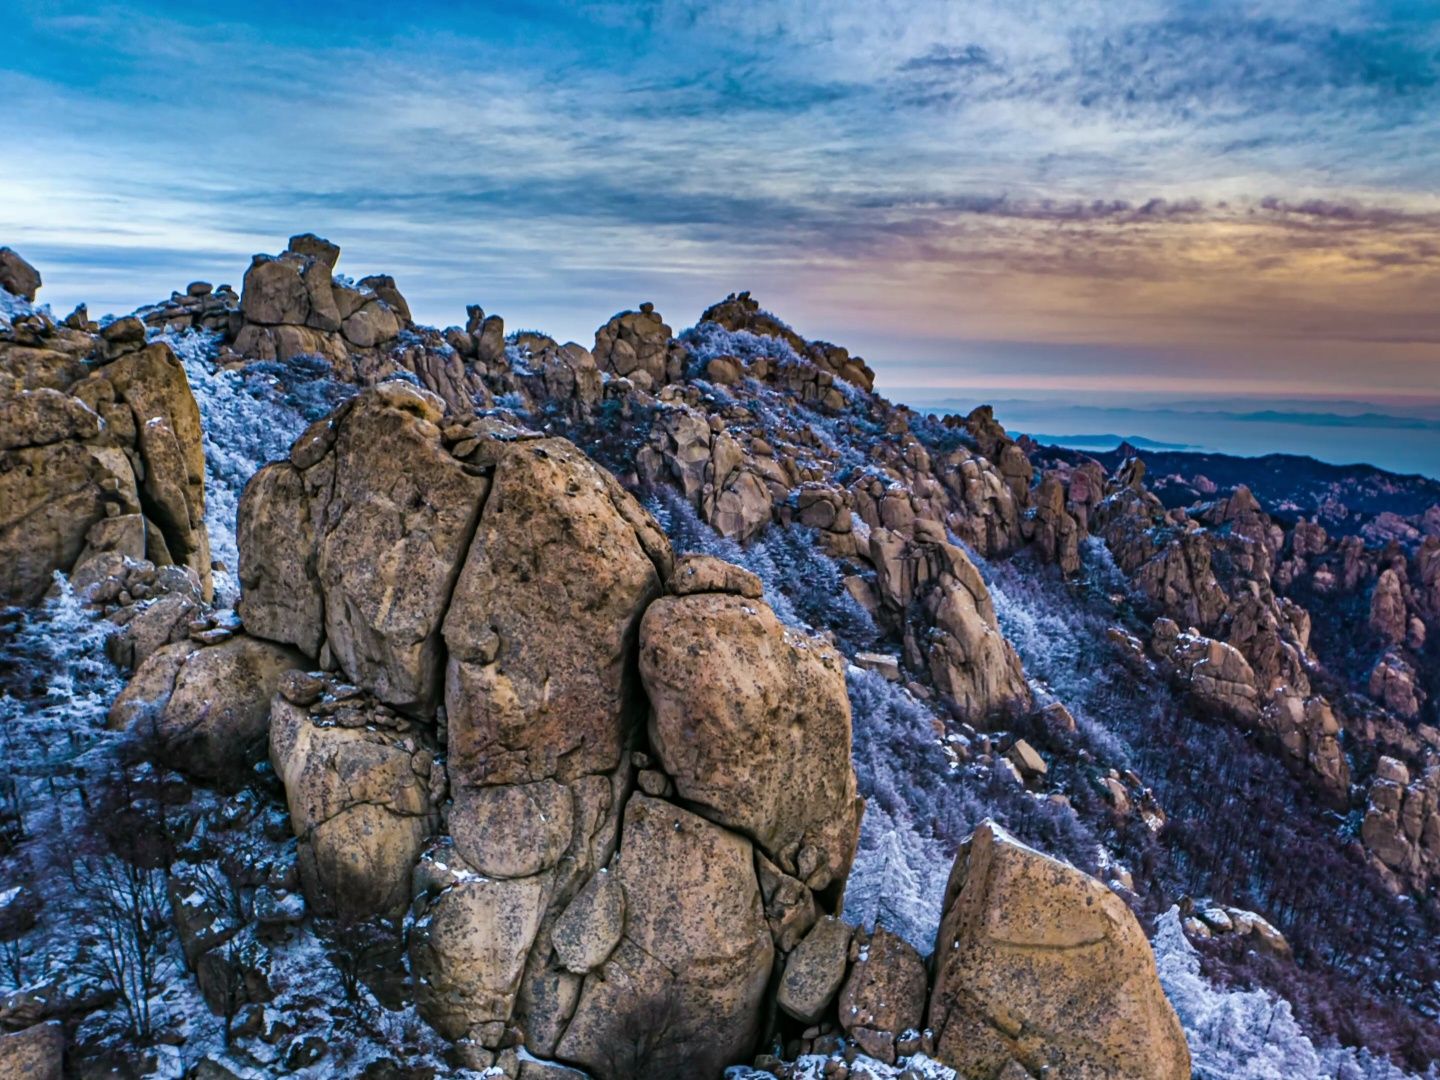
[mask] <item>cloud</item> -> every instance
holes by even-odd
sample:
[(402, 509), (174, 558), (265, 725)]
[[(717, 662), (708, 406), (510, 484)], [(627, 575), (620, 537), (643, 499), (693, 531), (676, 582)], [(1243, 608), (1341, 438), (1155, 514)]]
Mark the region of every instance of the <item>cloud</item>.
[(859, 343), (874, 358), (902, 372), (924, 357), (966, 356), (974, 340), (1085, 345), (1088, 364), (1131, 372), (1122, 350), (1185, 345), (1187, 365), (1280, 378), (1307, 342), (1340, 349), (1396, 385), (1436, 378), (1435, 366), (1410, 352), (1433, 338), (1440, 253), (1440, 22), (1361, 0), (1197, 4), (1156, 0), (804, 3), (465, 4), (410, 13), (317, 3), (300, 18), (279, 4), (232, 10), (174, 4), (100, 7), (22, 1), (13, 20), (9, 68), (0, 78), (15, 153), (0, 161), (0, 239), (50, 262), (46, 291), (59, 307), (81, 299), (133, 307), (201, 273), (238, 278), (251, 251), (276, 249), (291, 232), (315, 228), (342, 243), (345, 269), (394, 271), (422, 318), (453, 322), (467, 300), (581, 340), (614, 308), (650, 298), (678, 324), (726, 290), (751, 287), (814, 334)]

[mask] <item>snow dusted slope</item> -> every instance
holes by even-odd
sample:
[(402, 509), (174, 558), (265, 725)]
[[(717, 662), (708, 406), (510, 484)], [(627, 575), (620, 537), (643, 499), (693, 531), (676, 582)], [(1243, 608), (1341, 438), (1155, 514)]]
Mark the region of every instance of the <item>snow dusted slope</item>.
[[(1196, 1080), (1406, 1080), (1408, 1074), (1367, 1051), (1335, 1047), (1317, 1048), (1296, 1022), (1290, 1004), (1259, 989), (1246, 991), (1218, 989), (1202, 976), (1200, 958), (1182, 930), (1178, 909), (1172, 908), (1159, 918), (1153, 942), (1161, 981), (1185, 1028)], [(1440, 1076), (1440, 1065), (1432, 1065), (1425, 1077)]]
[(220, 335), (202, 330), (151, 332), (150, 339), (165, 341), (181, 360), (202, 417), (206, 463), (206, 515), (213, 559), (227, 568), (216, 576), (217, 604), (231, 606), (239, 593), (235, 531), (239, 500), (246, 483), (264, 463), (286, 457), (292, 442), (310, 422), (325, 415), (338, 403), (355, 392), (355, 387), (329, 380), (324, 362), (299, 358), (291, 362), (250, 364), (241, 371), (215, 367)]

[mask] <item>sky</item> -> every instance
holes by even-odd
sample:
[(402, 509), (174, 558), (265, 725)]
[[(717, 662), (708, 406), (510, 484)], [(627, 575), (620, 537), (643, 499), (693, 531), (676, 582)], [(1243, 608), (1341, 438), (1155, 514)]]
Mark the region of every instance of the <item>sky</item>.
[(51, 307), (124, 312), (197, 278), (238, 284), (252, 252), (280, 250), (289, 234), (313, 230), (342, 245), (342, 273), (393, 273), (421, 322), (463, 323), (465, 303), (585, 344), (610, 313), (652, 300), (678, 330), (727, 292), (746, 289), (808, 336), (840, 342), (868, 359), (891, 395), (999, 393), (1092, 399), (1211, 395), (1440, 403), (1440, 2), (1071, 0), (650, 2), (360, 5), (324, 2), (112, 5), (0, 0), (0, 85), (7, 149), (0, 157), (0, 238), (40, 267)]

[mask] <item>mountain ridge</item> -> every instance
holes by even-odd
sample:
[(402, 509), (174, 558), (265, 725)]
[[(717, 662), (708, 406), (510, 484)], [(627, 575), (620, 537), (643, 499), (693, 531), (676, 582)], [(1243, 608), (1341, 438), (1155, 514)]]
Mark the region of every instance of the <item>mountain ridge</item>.
[[(696, 608), (721, 643), (729, 611), (773, 610), (773, 639), (835, 660), (831, 675), (765, 676), (782, 703), (820, 685), (854, 722), (852, 755), (813, 768), (855, 782), (868, 804), (850, 839), (849, 902), (829, 913), (859, 924), (830, 993), (744, 1034), (762, 995), (731, 999), (726, 1062), (755, 1049), (757, 1066), (799, 1076), (805, 1054), (843, 1061), (846, 1044), (877, 1062), (939, 1058), (985, 1080), (1009, 1061), (1028, 1073), (1081, 1052), (1062, 1030), (1036, 1044), (966, 1007), (967, 1040), (950, 1040), (953, 985), (913, 988), (913, 973), (942, 928), (961, 944), (965, 854), (996, 821), (1149, 924), (1177, 905), (1179, 926), (1212, 975), (1288, 993), (1313, 1038), (1424, 1069), (1436, 1044), (1423, 942), (1432, 929), (1436, 823), (1433, 627), (1440, 605), (1440, 533), (1422, 513), (1380, 539), (1270, 512), (1249, 486), (1156, 484), (1153, 455), (1082, 455), (1014, 440), (983, 406), (962, 417), (925, 416), (873, 394), (874, 371), (840, 346), (805, 340), (745, 293), (730, 295), (679, 336), (645, 303), (600, 325), (593, 349), (519, 331), (472, 305), (465, 327), (417, 327), (393, 279), (336, 277), (339, 247), (303, 233), (281, 255), (255, 257), (240, 293), (202, 283), (102, 328), (80, 310), (60, 322), (12, 303), (0, 338), (17, 453), (35, 460), (119, 444), (117, 513), (59, 507), (44, 489), (20, 488), (61, 530), (51, 565), (69, 576), (69, 617), (108, 624), (106, 651), (134, 674), (114, 719), (145, 764), (127, 783), (178, 784), (223, 838), (206, 763), (239, 766), (251, 816), (237, 830), (262, 850), (263, 884), (238, 878), (246, 910), (218, 907), (204, 918), (235, 921), (236, 950), (188, 930), (178, 883), (168, 913), (228, 1038), (205, 1058), (264, 1069), (383, 1052), (346, 1022), (341, 997), (304, 999), (316, 1026), (265, 1040), (261, 1015), (298, 942), (328, 950), (397, 1016), (427, 999), (424, 983), (484, 927), (422, 935), (423, 906), (408, 923), (409, 982), (388, 986), (326, 921), (346, 887), (300, 791), (359, 821), (385, 807), (364, 896), (399, 897), (411, 877), (437, 915), (469, 927), (475, 867), (521, 882), (516, 853), (555, 844), (524, 808), (492, 816), (489, 800), (551, 800), (604, 768), (545, 762), (578, 722), (550, 723), (535, 671), (559, 672), (629, 615), (608, 615), (573, 639), (574, 613), (545, 622), (548, 603), (614, 571), (613, 557), (568, 577), (595, 549), (570, 539), (581, 522), (642, 546), (657, 583), (638, 585), (636, 606)], [(655, 719), (635, 724), (629, 676), (606, 694), (632, 743), (637, 837), (645, 814), (684, 802), (691, 836), (769, 845), (780, 795), (736, 796), (765, 773), (749, 739), (721, 741), (736, 790), (708, 789), (665, 733), (665, 686), (695, 702), (756, 661), (646, 667), (672, 633), (641, 630), (638, 672)], [(525, 990), (493, 996), (485, 966), (419, 1008), (439, 1030), (412, 1043), (417, 1055), (526, 1075), (517, 1045), (617, 1076), (614, 1054), (630, 1036), (595, 1027), (598, 1003), (558, 1019), (541, 988), (592, 984), (539, 950), (521, 953)], [(834, 893), (837, 815), (708, 888), (723, 901), (754, 888), (769, 949), (792, 958)], [(183, 486), (149, 420), (183, 427), (122, 375), (144, 354), (201, 399), (201, 424), (176, 444), (204, 448), (205, 500), (193, 492), (185, 514), (239, 565), (184, 565), (183, 533), (157, 528)], [(573, 852), (575, 892), (537, 916), (549, 936), (571, 919), (581, 937), (555, 949), (588, 972), (613, 960), (580, 946), (604, 930), (604, 829)], [(1172, 737), (1203, 759), (1209, 749), (1290, 832), (1237, 834), (1246, 817), (1165, 767), (1156, 753)], [(374, 804), (337, 792), (321, 761), (355, 739), (407, 780)], [(244, 641), (297, 647), (307, 660), (255, 698), (226, 681)], [(500, 515), (512, 504), (525, 520), (554, 521), (558, 560), (520, 572), (482, 552), (526, 552), (529, 541)], [(72, 1055), (112, 1062), (125, 1018), (101, 1006), (71, 1025)], [(214, 847), (183, 848), (164, 876), (185, 883), (220, 859)], [(1347, 899), (1343, 910), (1316, 909), (1305, 893), (1322, 867)], [(71, 783), (40, 760), (26, 764), (28, 798)], [(226, 720), (195, 713), (182, 687), (195, 683), (227, 702)], [(1365, 1004), (1374, 1014), (1363, 1033), (1336, 1025), (1333, 1011)], [(663, 554), (674, 544), (706, 553), (678, 579)], [(45, 717), (17, 680), (9, 723)], [(306, 854), (290, 872), (269, 846), (292, 833)], [(55, 685), (43, 655), (0, 666)], [(609, 494), (578, 516), (564, 506), (595, 482)], [(1042, 1014), (1053, 1005), (1031, 984), (1010, 1007)], [(464, 740), (518, 708), (499, 743)], [(648, 1005), (641, 1026), (683, 1026), (684, 1016)], [(37, 546), (30, 514), (0, 534)], [(879, 1010), (894, 980), (909, 987), (900, 1012)], [(864, 1022), (835, 1013), (835, 996), (876, 1012)], [(505, 843), (485, 839), (509, 817), (527, 829)], [(1280, 845), (1304, 846), (1313, 866), (1286, 865)], [(1199, 1066), (1214, 1052), (1194, 1026), (1187, 1033)], [(682, 940), (711, 949), (714, 928), (690, 927)], [(239, 616), (208, 602), (206, 576), (225, 603), (240, 598)], [(643, 911), (647, 886), (632, 871), (625, 887)], [(1366, 630), (1342, 642), (1338, 630), (1358, 616)], [(43, 916), (20, 934), (50, 941)], [(597, 476), (565, 439), (615, 475)], [(1074, 916), (1057, 899), (1056, 932)], [(998, 1046), (973, 1059), (961, 1045)]]

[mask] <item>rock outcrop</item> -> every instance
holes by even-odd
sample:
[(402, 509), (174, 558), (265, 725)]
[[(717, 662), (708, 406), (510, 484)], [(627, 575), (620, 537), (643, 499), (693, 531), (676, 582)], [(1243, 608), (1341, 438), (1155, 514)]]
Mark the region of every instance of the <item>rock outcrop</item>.
[(160, 565), (174, 563), (193, 569), (207, 597), (212, 589), (209, 541), (205, 526), (204, 459), (199, 413), (180, 362), (164, 343), (146, 344), (144, 326), (134, 317), (117, 321), (98, 334), (54, 324), (37, 314), (12, 333), (0, 337), (0, 574), (0, 603), (36, 604), (45, 593), (55, 571), (70, 572), (91, 555), (111, 551)]
[(439, 426), (444, 404), (430, 393), (399, 382), (385, 383), (312, 426), (293, 446), (289, 460), (264, 467), (247, 486), (239, 514), (241, 614), (253, 634), (292, 644), (313, 658), (326, 654), (338, 668), (392, 706), (431, 714), (441, 695), (443, 657), (441, 624), (490, 482), (481, 469), (455, 458), (444, 445)]
[(638, 311), (629, 311), (618, 314), (597, 330), (593, 352), (595, 361), (601, 370), (629, 379), (642, 390), (652, 391), (679, 378), (683, 363), (683, 351), (672, 342), (672, 332), (651, 304), (643, 303)]
[(1000, 632), (989, 590), (965, 552), (944, 538), (944, 532), (926, 523), (915, 528), (916, 542), (884, 528), (872, 530), (869, 545), (883, 608), (902, 629), (906, 662), (912, 670), (926, 671), (960, 718), (978, 722), (1028, 708), (1031, 700), (1017, 653)]
[(483, 1061), (521, 1042), (533, 1053), (581, 1065), (598, 1077), (671, 1076), (680, 1062), (706, 1076), (749, 1054), (764, 1030), (777, 943), (792, 949), (821, 913), (834, 910), (853, 859), (862, 807), (849, 757), (850, 719), (843, 664), (834, 648), (781, 627), (753, 575), (713, 558), (674, 559), (664, 533), (612, 477), (568, 443), (491, 421), (446, 422), (439, 398), (398, 381), (369, 389), (298, 438), (288, 460), (265, 467), (247, 487), (240, 511), (242, 614), (248, 632), (291, 645), (336, 674), (285, 673), (270, 706), (270, 759), (285, 788), (310, 907), (354, 919), (411, 907), (410, 953), (421, 1014)]
[(1388, 872), (1393, 888), (1407, 881), (1440, 882), (1440, 765), (1433, 765), (1412, 780), (1411, 773), (1403, 763), (1391, 757), (1381, 757), (1371, 784), (1361, 834), (1372, 856)]
[[(140, 666), (115, 721), (153, 720), (162, 757), (198, 778), (251, 767), (263, 745), (284, 789), (298, 865), (267, 912), (283, 927), (311, 912), (348, 924), (404, 914), (415, 1004), (467, 1066), (613, 1077), (717, 1074), (767, 1042), (828, 1054), (850, 1044), (889, 1063), (923, 1050), (970, 1075), (1183, 1076), (1189, 1063), (1138, 926), (1113, 892), (984, 825), (959, 855), (931, 964), (885, 926), (856, 930), (836, 918), (860, 831), (845, 653), (934, 714), (929, 728), (959, 775), (1012, 774), (1060, 814), (1069, 774), (1054, 704), (1038, 722), (1019, 657), (1001, 632), (984, 562), (1022, 549), (1074, 576), (1095, 529), (1155, 620), (1148, 647), (1117, 628), (1135, 672), (1166, 674), (1203, 709), (1261, 731), (1339, 807), (1350, 798), (1340, 697), (1322, 698), (1307, 611), (1278, 582), (1313, 582), (1335, 553), (1320, 529), (1283, 531), (1244, 488), (1188, 511), (1165, 508), (1132, 459), (1109, 482), (1095, 461), (1034, 464), (1035, 444), (1011, 438), (985, 406), (964, 417), (926, 418), (869, 395), (874, 373), (841, 348), (805, 340), (742, 293), (714, 306), (679, 340), (650, 304), (607, 321), (590, 350), (528, 331), (506, 337), (502, 319), (472, 306), (465, 328), (416, 328), (392, 278), (336, 279), (337, 247), (307, 233), (249, 268), (243, 297), (198, 284), (143, 314), (148, 325), (226, 326), (225, 366), (315, 353), (362, 390), (255, 475), (240, 504), (240, 617), (208, 611), (198, 593), (194, 492), (182, 415), (145, 406), (144, 326), (52, 331), (44, 347), (0, 340), (0, 356), (30, 396), (0, 396), (31, 448), (62, 445), (111, 450), (118, 482), (69, 561), (96, 595), (155, 601), (109, 613), (126, 628), (114, 651)], [(1424, 707), (1413, 666), (1440, 583), (1440, 561), (1360, 548), (1334, 567), (1364, 604), (1387, 651), (1374, 661), (1372, 695), (1395, 714)], [(1432, 872), (1433, 782), (1396, 780), (1390, 767), (1371, 784), (1363, 839), (1382, 872), (1410, 882)], [(757, 576), (713, 557), (673, 557), (668, 539), (631, 492), (649, 500), (674, 536), (722, 536), (835, 594), (849, 623), (820, 638), (786, 626), (804, 599), (766, 597)], [(1156, 831), (1165, 816), (1138, 776), (1100, 767), (1105, 815), (1138, 813)], [(135, 559), (184, 562), (197, 591), (145, 580)], [(159, 419), (155, 432), (109, 443), (120, 405)], [(218, 994), (217, 944), (189, 949), (210, 998)], [(624, 479), (619, 480), (556, 431), (572, 435)], [(116, 369), (109, 399), (90, 366)]]
[(366, 277), (353, 285), (334, 276), (341, 249), (311, 233), (292, 237), (286, 251), (278, 256), (256, 255), (245, 274), (237, 317), (232, 320), (231, 333), (234, 350), (252, 358), (287, 360), (303, 354), (325, 357), (344, 377), (354, 377), (361, 369), (351, 354), (382, 349), (393, 343), (410, 321), (410, 312), (391, 277)]
[(299, 868), (307, 899), (313, 909), (355, 921), (403, 910), (410, 898), (411, 871), (438, 824), (438, 805), (445, 792), (444, 774), (430, 733), (352, 686), (292, 670), (271, 703), (269, 739), (270, 760), (286, 791), (292, 827), (299, 841)]
[(700, 1076), (718, 1075), (726, 1065), (749, 1055), (761, 1031), (761, 1006), (773, 964), (773, 946), (762, 908), (751, 845), (747, 840), (669, 802), (636, 793), (627, 804), (617, 871), (625, 894), (625, 931), (604, 964), (586, 977), (575, 1012), (557, 1049), (559, 1058), (581, 1064), (602, 1080), (664, 1078), (688, 1071)]
[(42, 283), (41, 276), (37, 270), (14, 250), (8, 247), (0, 247), (0, 288), (14, 296), (33, 302)]

